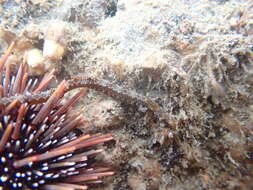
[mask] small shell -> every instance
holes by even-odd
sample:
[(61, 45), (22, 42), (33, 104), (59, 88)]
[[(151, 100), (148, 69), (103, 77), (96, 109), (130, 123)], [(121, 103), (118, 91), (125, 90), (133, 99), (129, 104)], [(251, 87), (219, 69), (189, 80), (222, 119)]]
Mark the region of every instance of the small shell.
[(61, 60), (64, 55), (67, 44), (66, 44), (68, 36), (68, 28), (66, 23), (59, 21), (55, 21), (50, 24), (45, 33), (44, 43), (43, 52), (43, 56), (55, 61)]
[(44, 73), (46, 69), (45, 66), (45, 60), (42, 54), (42, 51), (38, 49), (35, 48), (33, 49), (28, 50), (26, 56), (28, 57), (26, 57), (27, 59), (27, 63), (30, 67), (32, 73), (35, 74), (39, 74)]
[(65, 50), (64, 46), (60, 44), (53, 40), (46, 40), (44, 41), (43, 52), (43, 56), (48, 58), (52, 60), (57, 60), (55, 61), (61, 60), (65, 52)]

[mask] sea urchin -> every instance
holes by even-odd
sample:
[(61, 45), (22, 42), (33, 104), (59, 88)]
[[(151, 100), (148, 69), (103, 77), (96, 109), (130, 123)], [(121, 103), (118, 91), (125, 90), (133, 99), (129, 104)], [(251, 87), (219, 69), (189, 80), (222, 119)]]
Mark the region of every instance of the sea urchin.
[(103, 135), (99, 134), (91, 135), (82, 133), (77, 127), (84, 124), (80, 113), (75, 113), (71, 112), (71, 106), (86, 92), (85, 88), (71, 98), (66, 102), (62, 103), (62, 98), (66, 91), (68, 84), (66, 81), (62, 81), (47, 101), (34, 103), (19, 100), (19, 95), (25, 96), (42, 93), (48, 86), (53, 77), (53, 71), (45, 76), (39, 83), (37, 79), (33, 79), (28, 76), (28, 67), (25, 60), (20, 65), (17, 73), (12, 72), (10, 66), (6, 61), (16, 43), (13, 43), (2, 57), (0, 61), (0, 99), (12, 97), (14, 99), (10, 103), (1, 107), (0, 114), (0, 190), (23, 190), (28, 189), (61, 190), (79, 190), (88, 189), (88, 183), (99, 183), (101, 177), (106, 176), (113, 175), (109, 168), (96, 166), (94, 155), (102, 151), (101, 149), (94, 149), (95, 145), (114, 139), (111, 134), (107, 134)]

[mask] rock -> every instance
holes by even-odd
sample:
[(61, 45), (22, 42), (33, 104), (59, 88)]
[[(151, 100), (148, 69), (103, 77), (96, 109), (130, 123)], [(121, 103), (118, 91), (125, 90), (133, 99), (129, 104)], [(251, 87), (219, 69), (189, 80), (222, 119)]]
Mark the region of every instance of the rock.
[(103, 101), (96, 102), (90, 105), (86, 108), (85, 107), (87, 117), (86, 117), (92, 126), (99, 128), (103, 128), (115, 126), (119, 126), (120, 122), (121, 124), (123, 120), (123, 111), (119, 104), (115, 101), (111, 100), (101, 100)]

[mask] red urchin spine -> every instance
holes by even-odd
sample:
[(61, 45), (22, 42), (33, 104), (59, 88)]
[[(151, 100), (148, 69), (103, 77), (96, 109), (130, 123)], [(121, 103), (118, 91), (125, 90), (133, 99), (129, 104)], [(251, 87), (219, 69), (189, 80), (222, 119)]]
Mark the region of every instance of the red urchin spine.
[(19, 95), (39, 94), (45, 90), (53, 78), (53, 71), (47, 75), (38, 83), (37, 79), (33, 80), (28, 77), (28, 68), (25, 57), (16, 74), (12, 74), (10, 67), (6, 62), (15, 45), (13, 42), (7, 51), (0, 60), (0, 98), (9, 97), (14, 97), (13, 101), (1, 108), (0, 117), (0, 190), (27, 189), (61, 190), (63, 189), (72, 190), (87, 189), (89, 182), (95, 183), (102, 182), (98, 179), (105, 176), (109, 176), (115, 174), (108, 168), (101, 168), (93, 167), (94, 158), (95, 154), (100, 153), (103, 149), (93, 149), (94, 146), (113, 139), (111, 134), (100, 135), (100, 134), (91, 135), (82, 133), (77, 127), (85, 124), (80, 113), (71, 113), (71, 107), (79, 98), (85, 94), (87, 90), (83, 89), (63, 104), (61, 100), (68, 88), (68, 83), (63, 80), (46, 102), (36, 104), (28, 102), (20, 102), (18, 98), (15, 99)]

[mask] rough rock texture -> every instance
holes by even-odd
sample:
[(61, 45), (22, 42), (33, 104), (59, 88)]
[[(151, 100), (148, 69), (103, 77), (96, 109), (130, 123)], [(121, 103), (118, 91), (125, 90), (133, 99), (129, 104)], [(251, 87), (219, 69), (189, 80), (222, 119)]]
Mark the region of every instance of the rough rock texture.
[[(80, 101), (77, 107), (85, 107), (85, 115), (91, 126), (93, 131), (110, 132), (114, 133), (115, 141), (106, 145), (109, 149), (103, 157), (117, 172), (115, 176), (107, 179), (102, 188), (106, 190), (152, 190), (183, 189), (253, 189), (253, 96), (253, 3), (249, 0), (140, 0), (100, 0), (82, 1), (78, 0), (40, 1), (7, 1), (0, 1), (0, 36), (2, 42), (0, 46), (1, 53), (15, 36), (20, 36), (20, 46), (14, 56), (32, 48), (36, 48), (42, 51), (47, 29), (51, 24), (65, 22), (68, 32), (60, 38), (67, 52), (62, 59), (56, 61), (48, 60), (44, 64), (51, 64), (58, 72), (57, 76), (58, 80), (79, 75), (84, 75), (110, 81), (112, 89), (123, 88), (130, 96), (134, 92), (157, 103), (159, 107), (158, 111), (146, 110), (140, 102), (130, 106), (127, 102), (114, 100), (98, 92), (92, 91)], [(39, 70), (35, 72), (43, 75), (46, 70)], [(22, 59), (16, 56), (16, 61)]]

